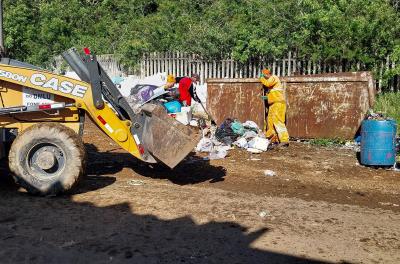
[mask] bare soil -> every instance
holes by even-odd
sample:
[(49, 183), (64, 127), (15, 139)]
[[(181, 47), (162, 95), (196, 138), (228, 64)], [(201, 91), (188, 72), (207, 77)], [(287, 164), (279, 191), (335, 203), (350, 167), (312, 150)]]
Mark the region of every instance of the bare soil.
[[(227, 159), (210, 161), (203, 159), (205, 154), (191, 154), (175, 169), (171, 170), (162, 165), (151, 165), (140, 162), (125, 152), (100, 132), (91, 122), (87, 122), (84, 139), (88, 154), (87, 176), (73, 193), (56, 197), (32, 197), (14, 185), (6, 168), (0, 168), (0, 263), (356, 263), (400, 263), (400, 172), (363, 167), (358, 164), (357, 155), (354, 151), (341, 148), (322, 148), (303, 143), (292, 143), (289, 148), (256, 155), (240, 150), (231, 150)], [(264, 174), (264, 170), (272, 170), (277, 174), (272, 177)]]

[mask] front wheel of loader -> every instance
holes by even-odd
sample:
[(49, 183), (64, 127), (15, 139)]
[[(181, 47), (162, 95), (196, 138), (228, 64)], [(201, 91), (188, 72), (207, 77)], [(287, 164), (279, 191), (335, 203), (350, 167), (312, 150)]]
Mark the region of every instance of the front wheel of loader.
[(20, 134), (13, 142), (9, 155), (9, 166), (12, 173), (17, 184), (26, 189), (29, 193), (37, 195), (55, 195), (69, 190), (77, 184), (84, 172), (85, 164), (85, 151), (83, 143), (76, 133), (71, 129), (56, 123), (40, 123), (29, 128)]

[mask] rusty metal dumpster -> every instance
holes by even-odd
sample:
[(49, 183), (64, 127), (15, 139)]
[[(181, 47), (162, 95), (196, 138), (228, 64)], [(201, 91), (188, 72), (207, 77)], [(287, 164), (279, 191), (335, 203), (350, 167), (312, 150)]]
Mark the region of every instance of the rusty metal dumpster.
[[(281, 79), (286, 92), (288, 108), (287, 113), (287, 126), (291, 137), (308, 139), (313, 138), (333, 138), (352, 139), (359, 128), (369, 108), (373, 106), (375, 98), (375, 82), (370, 72), (356, 72), (354, 73), (344, 73), (286, 77)], [(208, 79), (208, 95), (207, 108), (218, 124), (228, 117), (237, 117), (240, 121), (253, 120), (262, 128), (264, 123), (264, 102), (259, 98), (262, 94), (262, 86), (257, 79)]]
[(262, 128), (264, 124), (264, 103), (261, 97), (263, 94), (263, 86), (255, 79), (207, 79), (207, 108), (210, 113), (218, 125), (222, 123), (227, 117), (234, 117), (238, 119), (242, 122), (249, 120), (256, 122)]

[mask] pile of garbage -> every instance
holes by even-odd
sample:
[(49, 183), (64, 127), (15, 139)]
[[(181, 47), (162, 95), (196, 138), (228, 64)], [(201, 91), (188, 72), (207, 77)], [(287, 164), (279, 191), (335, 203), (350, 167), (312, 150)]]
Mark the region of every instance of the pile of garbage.
[[(208, 124), (201, 118), (194, 118), (194, 113), (198, 116), (206, 116), (205, 110), (202, 106), (206, 104), (207, 96), (207, 84), (194, 84), (196, 93), (200, 103), (193, 100), (191, 106), (186, 106), (177, 101), (178, 93), (178, 83), (171, 88), (165, 89), (165, 85), (167, 82), (167, 73), (157, 73), (157, 74), (143, 78), (137, 76), (131, 75), (125, 77), (117, 76), (111, 78), (113, 82), (128, 102), (134, 111), (139, 112), (142, 106), (147, 103), (160, 104), (165, 108), (168, 114), (184, 125), (196, 126), (201, 128), (203, 136), (196, 148), (196, 152), (202, 152), (209, 153), (208, 159), (223, 159), (228, 155), (228, 151), (236, 147), (244, 149), (252, 153), (261, 153), (267, 150), (270, 143), (256, 123), (252, 121), (247, 121), (243, 123), (235, 119), (228, 118), (219, 126)], [(79, 79), (75, 72), (65, 74), (69, 77)]]
[(175, 84), (173, 87), (166, 89), (165, 86), (167, 82), (167, 73), (159, 73), (141, 79), (136, 76), (131, 75), (126, 77), (117, 76), (112, 78), (112, 80), (134, 111), (139, 112), (141, 107), (145, 104), (150, 102), (162, 105), (166, 110), (169, 115), (184, 125), (196, 124), (192, 117), (192, 113), (204, 112), (202, 105), (200, 104), (205, 103), (207, 94), (207, 88), (206, 84), (198, 84), (200, 83), (193, 84), (195, 87), (196, 95), (201, 102), (200, 103), (193, 101), (191, 106), (182, 105), (177, 99), (179, 97), (178, 84)]
[(217, 159), (222, 159), (226, 157), (228, 153), (228, 151), (236, 147), (244, 149), (252, 153), (261, 153), (267, 151), (270, 143), (256, 123), (252, 121), (247, 121), (242, 123), (236, 119), (228, 118), (219, 126), (202, 127), (203, 136), (196, 148), (196, 152), (204, 152), (209, 153), (208, 157), (210, 160)]

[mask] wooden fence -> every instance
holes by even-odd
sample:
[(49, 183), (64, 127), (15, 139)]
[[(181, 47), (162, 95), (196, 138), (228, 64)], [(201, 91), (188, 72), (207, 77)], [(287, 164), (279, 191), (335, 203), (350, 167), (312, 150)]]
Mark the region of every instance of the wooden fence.
[[(232, 59), (218, 60), (205, 60), (196, 55), (179, 52), (167, 52), (163, 53), (153, 53), (144, 55), (140, 63), (139, 71), (133, 72), (124, 68), (113, 55), (98, 55), (97, 57), (99, 62), (110, 76), (123, 76), (131, 74), (143, 77), (155, 74), (159, 72), (165, 72), (179, 76), (186, 76), (192, 73), (199, 73), (202, 83), (209, 78), (251, 78), (258, 77), (262, 69), (267, 67), (275, 74), (279, 76), (304, 75), (312, 74), (341, 72), (371, 70), (361, 63), (350, 63), (343, 61), (332, 62), (328, 63), (322, 62), (314, 62), (310, 60), (300, 60), (290, 53), (284, 59), (266, 60), (262, 58), (255, 59), (246, 64), (242, 64)], [(400, 91), (400, 76), (398, 75), (390, 79), (386, 85), (383, 84), (382, 77), (388, 70), (393, 70), (400, 62), (393, 61), (388, 57), (386, 60), (375, 66), (378, 91)], [(55, 68), (60, 68), (62, 58), (56, 58)]]
[[(125, 69), (115, 56), (111, 54), (107, 54), (103, 55), (97, 55), (97, 59), (101, 65), (110, 77), (117, 76), (125, 76), (133, 73), (130, 71)], [(71, 71), (73, 70), (69, 67), (61, 56), (57, 56), (56, 58), (55, 56), (52, 66), (54, 71), (58, 73), (60, 73), (66, 71)], [(139, 76), (141, 76), (140, 74), (139, 72)]]
[[(338, 73), (342, 72), (371, 70), (361, 63), (350, 63), (343, 61), (331, 62), (327, 63), (323, 62), (314, 62), (310, 60), (299, 60), (290, 53), (283, 59), (267, 60), (262, 58), (254, 59), (246, 64), (242, 64), (232, 59), (218, 60), (210, 61), (191, 54), (176, 52), (167, 52), (165, 53), (153, 53), (145, 55), (141, 61), (140, 74), (142, 77), (151, 75), (160, 72), (165, 72), (173, 74), (176, 76), (185, 76), (194, 73), (199, 73), (202, 82), (209, 78), (253, 78), (258, 77), (263, 68), (269, 68), (273, 74), (280, 76), (284, 76), (303, 75), (325, 73)], [(387, 85), (383, 86), (382, 77), (387, 70), (393, 70), (396, 66), (396, 61), (391, 61), (389, 57), (373, 68), (377, 69), (377, 83), (378, 91), (400, 91), (400, 76), (395, 76), (389, 80)]]

